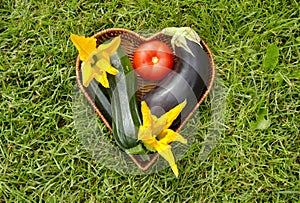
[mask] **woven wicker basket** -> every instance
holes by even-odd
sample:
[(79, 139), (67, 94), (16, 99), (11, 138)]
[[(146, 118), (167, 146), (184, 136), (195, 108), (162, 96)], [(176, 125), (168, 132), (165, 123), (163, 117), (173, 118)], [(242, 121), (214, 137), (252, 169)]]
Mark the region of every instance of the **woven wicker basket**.
[[(133, 55), (136, 48), (140, 46), (144, 42), (150, 40), (159, 40), (165, 43), (172, 49), (171, 42), (171, 37), (164, 34), (160, 32), (155, 34), (148, 38), (144, 38), (136, 33), (127, 29), (115, 28), (105, 30), (101, 31), (94, 35), (97, 40), (97, 46), (110, 39), (121, 35), (121, 45), (123, 49), (128, 56), (131, 61), (133, 61)], [(215, 74), (215, 67), (213, 57), (211, 52), (209, 48), (203, 40), (201, 40), (201, 44), (208, 55), (210, 59), (210, 63), (209, 78), (205, 78), (206, 89), (202, 95), (192, 111), (184, 120), (176, 130), (179, 131), (186, 123), (193, 113), (199, 106), (204, 100), (207, 96), (212, 87)], [(111, 132), (112, 130), (111, 124), (97, 106), (89, 93), (82, 83), (81, 68), (81, 61), (78, 55), (76, 62), (76, 77), (79, 87), (82, 91), (84, 95), (95, 111), (108, 128)], [(137, 96), (139, 101), (143, 96), (145, 94), (155, 87), (157, 82), (145, 80), (137, 75), (137, 81), (138, 89)], [(159, 157), (158, 153), (156, 153), (151, 155), (150, 161), (143, 161), (139, 155), (128, 155), (132, 160), (139, 168), (143, 170), (147, 170), (155, 161)], [(176, 55), (174, 59), (176, 63)]]

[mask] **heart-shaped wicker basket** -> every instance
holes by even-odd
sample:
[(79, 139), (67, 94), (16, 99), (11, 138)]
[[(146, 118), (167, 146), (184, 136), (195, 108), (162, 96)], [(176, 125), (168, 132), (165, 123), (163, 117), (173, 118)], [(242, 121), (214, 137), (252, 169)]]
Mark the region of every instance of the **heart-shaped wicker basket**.
[[(134, 51), (143, 43), (149, 40), (159, 40), (165, 43), (172, 49), (171, 42), (171, 36), (166, 35), (161, 32), (155, 34), (148, 38), (145, 38), (134, 32), (126, 29), (118, 28), (112, 28), (101, 31), (94, 35), (97, 40), (96, 42), (98, 46), (104, 42), (117, 36), (121, 36), (121, 45), (123, 49), (128, 56), (132, 63), (133, 59)], [(209, 73), (207, 78), (203, 78), (206, 87), (203, 92), (194, 108), (190, 113), (175, 131), (179, 131), (186, 123), (193, 113), (199, 106), (204, 100), (207, 96), (212, 87), (215, 75), (215, 66), (212, 54), (209, 48), (205, 42), (202, 39), (200, 42), (203, 48), (208, 55), (210, 59), (210, 64), (208, 72)], [(105, 124), (110, 131), (112, 131), (112, 125), (98, 107), (91, 96), (88, 90), (84, 87), (82, 83), (81, 68), (81, 61), (78, 54), (76, 62), (76, 77), (79, 88), (81, 89), (85, 97), (91, 105), (97, 114)], [(145, 80), (139, 76), (137, 76), (137, 81), (138, 89), (137, 96), (139, 100), (148, 92), (155, 87), (157, 82)], [(156, 153), (150, 156), (150, 161), (143, 161), (139, 155), (128, 155), (132, 160), (139, 168), (143, 170), (147, 170), (155, 161), (160, 154)], [(176, 55), (174, 59), (176, 62)]]

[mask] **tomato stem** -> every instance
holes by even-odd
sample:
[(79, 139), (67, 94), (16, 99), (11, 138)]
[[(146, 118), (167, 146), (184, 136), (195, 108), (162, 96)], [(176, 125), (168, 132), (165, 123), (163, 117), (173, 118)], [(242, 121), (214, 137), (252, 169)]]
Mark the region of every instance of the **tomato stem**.
[(153, 58), (152, 56), (152, 62), (153, 64), (157, 64), (159, 60), (158, 57), (154, 56)]

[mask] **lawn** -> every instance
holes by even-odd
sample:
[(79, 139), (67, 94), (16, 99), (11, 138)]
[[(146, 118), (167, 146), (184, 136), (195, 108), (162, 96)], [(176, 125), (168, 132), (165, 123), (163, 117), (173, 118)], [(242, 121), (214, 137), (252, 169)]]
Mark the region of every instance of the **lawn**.
[[(170, 202), (297, 202), (300, 198), (300, 97), (300, 5), (297, 0), (285, 1), (243, 1), (239, 2), (231, 0), (211, 1), (124, 1), (70, 1), (0, 0), (0, 123), (0, 202)], [(218, 80), (222, 82), (227, 97), (224, 112), (223, 132), (216, 147), (204, 161), (199, 158), (206, 133), (209, 129), (210, 101), (208, 97), (200, 108), (203, 113), (201, 117), (203, 124), (190, 149), (178, 163), (180, 174), (177, 179), (169, 168), (149, 175), (132, 175), (120, 174), (107, 168), (91, 156), (78, 137), (74, 125), (72, 109), (72, 92), (76, 83), (75, 74), (75, 60), (78, 53), (70, 40), (70, 33), (81, 35), (90, 36), (101, 30), (116, 27), (139, 31), (155, 31), (172, 26), (188, 26), (193, 28), (210, 47), (214, 57), (218, 74)]]

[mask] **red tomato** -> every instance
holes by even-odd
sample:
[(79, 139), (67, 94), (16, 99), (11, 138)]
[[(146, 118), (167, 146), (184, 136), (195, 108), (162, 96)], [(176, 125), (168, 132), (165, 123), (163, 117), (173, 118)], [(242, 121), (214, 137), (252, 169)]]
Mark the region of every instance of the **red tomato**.
[(172, 68), (174, 63), (172, 51), (167, 44), (166, 44), (161, 41), (157, 40), (153, 40), (144, 43), (137, 48), (134, 54), (133, 65), (133, 66), (135, 70), (139, 75), (145, 79), (150, 80), (160, 80), (164, 78), (170, 71)]

